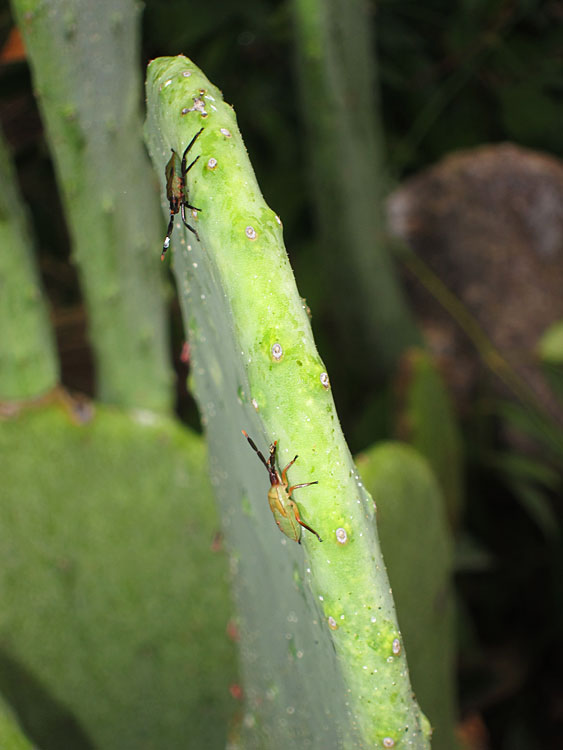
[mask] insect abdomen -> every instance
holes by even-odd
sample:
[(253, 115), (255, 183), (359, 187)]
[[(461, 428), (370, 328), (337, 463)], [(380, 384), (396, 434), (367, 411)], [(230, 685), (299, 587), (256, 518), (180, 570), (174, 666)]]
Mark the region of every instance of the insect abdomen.
[(272, 485), (268, 493), (268, 498), (270, 507), (280, 531), (294, 541), (299, 542), (301, 537), (301, 528), (296, 519), (292, 507), (293, 503), (287, 496), (285, 490), (281, 484), (276, 485)]

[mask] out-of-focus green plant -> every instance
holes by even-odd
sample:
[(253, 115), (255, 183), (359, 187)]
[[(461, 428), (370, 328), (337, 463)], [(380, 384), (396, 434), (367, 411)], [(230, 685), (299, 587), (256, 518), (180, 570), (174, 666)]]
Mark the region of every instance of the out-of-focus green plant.
[(408, 656), (413, 688), (422, 708), (429, 717), (433, 727), (432, 750), (453, 750), (456, 746), (455, 728), (456, 716), (456, 646), (453, 583), (453, 539), (441, 492), (427, 462), (410, 445), (383, 442), (358, 456), (357, 462), (367, 489), (373, 495), (377, 510), (376, 516), (379, 535)]
[(463, 504), (463, 453), (460, 433), (452, 404), (441, 377), (430, 354), (422, 349), (410, 349), (404, 356), (402, 366), (402, 374), (396, 389), (399, 393), (397, 413), (398, 431), (402, 438), (415, 447), (428, 461), (440, 483), (449, 521), (453, 528), (459, 525)]
[(372, 50), (373, 25), (368, 6), (363, 0), (294, 0), (293, 5), (299, 65), (300, 100), (308, 135), (307, 153), (311, 166), (313, 192), (318, 222), (318, 269), (330, 285), (331, 314), (336, 328), (340, 330), (339, 346), (347, 355), (349, 377), (354, 376), (363, 387), (370, 381), (391, 377), (405, 348), (419, 343), (420, 339), (395, 271), (386, 238), (383, 198), (386, 190), (383, 137), (378, 117), (375, 57)]
[(167, 353), (166, 323), (161, 280), (154, 272), (154, 246), (158, 247), (161, 225), (151, 172), (141, 138), (140, 77), (136, 58), (139, 46), (139, 7), (129, 0), (95, 2), (62, 0), (47, 4), (39, 0), (14, 0), (12, 5), (25, 42), (39, 104), (51, 148), (72, 241), (72, 249), (89, 313), (89, 336), (97, 358), (97, 392), (103, 401), (133, 408), (143, 407), (167, 413), (171, 407), (171, 376)]
[(0, 688), (31, 739), (43, 748), (97, 748), (134, 749), (224, 747), (233, 700), (227, 688), (236, 678), (234, 647), (225, 632), (231, 611), (225, 556), (216, 537), (220, 525), (211, 496), (203, 440), (167, 416), (172, 400), (158, 247), (162, 239), (157, 196), (141, 138), (139, 75), (135, 57), (138, 46), (137, 7), (130, 1), (114, 3), (15, 3), (64, 198), (91, 324), (90, 333), (97, 357), (99, 396), (114, 407), (71, 397), (57, 386), (58, 370), (51, 329), (31, 253), (31, 239), (6, 150), (0, 147), (3, 192), (0, 207), (0, 330), (2, 337), (0, 384), (1, 527), (0, 532)]
[(4, 750), (33, 750), (33, 746), (29, 741), (22, 731), (14, 717), (13, 713), (3, 701), (0, 701), (0, 746)]

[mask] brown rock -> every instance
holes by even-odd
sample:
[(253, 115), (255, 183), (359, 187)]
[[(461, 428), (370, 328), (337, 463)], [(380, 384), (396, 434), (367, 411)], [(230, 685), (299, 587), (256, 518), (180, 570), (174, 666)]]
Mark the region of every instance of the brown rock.
[(420, 323), (433, 350), (445, 365), (448, 379), (459, 399), (466, 400), (485, 371), (482, 354), (487, 350), (482, 345), (488, 339), (520, 378), (524, 379), (542, 405), (563, 423), (563, 407), (553, 395), (538, 366), (534, 348), (550, 323), (563, 318), (563, 164), (560, 160), (509, 144), (486, 146), (450, 155), (435, 166), (406, 181), (389, 199), (387, 212), (391, 232), (406, 242), (458, 299), (486, 336), (472, 340), (459, 324), (465, 322), (462, 314), (456, 319), (410, 274), (406, 283)]

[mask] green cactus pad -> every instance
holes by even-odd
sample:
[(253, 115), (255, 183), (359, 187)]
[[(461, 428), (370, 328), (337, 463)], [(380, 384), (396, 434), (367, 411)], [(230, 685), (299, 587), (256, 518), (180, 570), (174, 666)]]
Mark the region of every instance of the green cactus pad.
[[(315, 347), (306, 309), (296, 287), (283, 242), (281, 221), (263, 200), (231, 108), (223, 101), (220, 91), (184, 56), (155, 59), (148, 68), (146, 137), (155, 167), (163, 185), (171, 148), (181, 154), (199, 128), (204, 128), (190, 156), (201, 156), (189, 173), (186, 187), (190, 203), (202, 209), (188, 218), (198, 232), (200, 242), (179, 223), (172, 239), (174, 272), (190, 340), (193, 382), (209, 441), (211, 469), (229, 549), (240, 622), (241, 653), (247, 710), (238, 732), (243, 747), (427, 748), (429, 727), (412, 697), (404, 650), (395, 655), (391, 646), (399, 634), (391, 595), (373, 524), (374, 507), (353, 465), (340, 428), (325, 367)], [(268, 475), (240, 432), (245, 429), (263, 453), (277, 439), (280, 467), (300, 455), (288, 474), (291, 485), (317, 480), (320, 484), (294, 492), (303, 519), (320, 533), (323, 543), (304, 530), (301, 547), (280, 533), (267, 504)]]

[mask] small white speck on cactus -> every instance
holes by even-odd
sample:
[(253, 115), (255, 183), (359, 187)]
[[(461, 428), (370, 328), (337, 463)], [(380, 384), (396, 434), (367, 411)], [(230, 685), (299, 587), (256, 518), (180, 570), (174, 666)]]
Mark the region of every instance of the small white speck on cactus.
[(272, 358), (277, 361), (281, 360), (283, 356), (283, 350), (282, 346), (278, 343), (276, 343), (272, 346), (271, 350)]
[(338, 527), (335, 533), (336, 537), (336, 538), (339, 544), (344, 544), (348, 541), (348, 537), (347, 533), (345, 529), (341, 527)]

